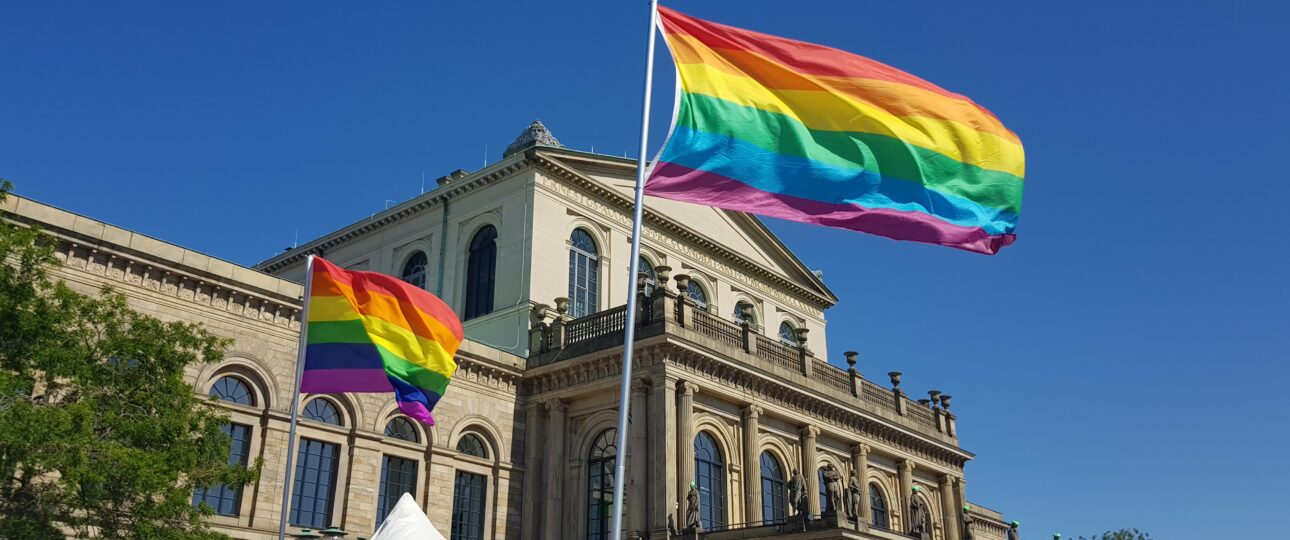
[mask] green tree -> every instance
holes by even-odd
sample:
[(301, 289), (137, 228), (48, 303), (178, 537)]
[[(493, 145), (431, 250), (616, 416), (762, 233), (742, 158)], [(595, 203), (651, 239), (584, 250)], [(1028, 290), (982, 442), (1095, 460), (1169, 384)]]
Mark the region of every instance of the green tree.
[(1121, 530), (1106, 532), (1088, 537), (1080, 536), (1077, 540), (1152, 540), (1150, 535), (1135, 529), (1121, 529)]
[[(228, 343), (195, 324), (162, 321), (129, 309), (124, 296), (106, 287), (96, 296), (80, 294), (49, 275), (57, 263), (51, 239), (37, 230), (0, 220), (0, 475), (0, 538), (42, 539), (72, 537), (129, 538), (223, 538), (205, 528), (201, 519), (210, 509), (192, 507), (193, 488), (218, 482), (239, 487), (254, 479), (254, 471), (227, 463), (231, 439), (220, 430), (227, 417), (203, 401), (184, 380), (185, 365), (219, 360)], [(0, 202), (11, 187), (0, 179)]]

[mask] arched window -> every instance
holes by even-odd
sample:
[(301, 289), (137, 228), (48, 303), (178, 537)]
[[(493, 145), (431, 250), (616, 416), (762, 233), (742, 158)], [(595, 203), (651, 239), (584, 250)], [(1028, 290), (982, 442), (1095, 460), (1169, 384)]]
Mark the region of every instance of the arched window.
[(305, 419), (335, 425), (342, 425), (342, 420), (338, 410), (334, 404), (328, 400), (319, 398), (309, 401), (306, 405), (301, 416)]
[(641, 280), (644, 285), (644, 293), (651, 296), (657, 285), (657, 276), (653, 266), (645, 257), (639, 257), (638, 268)]
[(588, 487), (587, 540), (602, 540), (609, 538), (612, 519), (613, 494), (616, 456), (616, 429), (607, 429), (598, 436), (591, 446), (587, 460), (588, 472)]
[[(746, 320), (750, 326), (756, 326), (757, 324), (755, 310), (751, 303), (743, 301), (736, 302), (736, 305), (733, 314), (734, 321), (739, 324), (743, 324)], [(747, 315), (745, 315), (745, 311), (748, 311)]]
[(799, 345), (796, 329), (788, 322), (786, 321), (779, 326), (779, 333), (780, 341), (795, 347)]
[(251, 406), (255, 405), (254, 395), (248, 385), (241, 378), (230, 376), (223, 376), (212, 385), (209, 395), (214, 398), (232, 403)]
[(698, 308), (707, 310), (708, 304), (708, 300), (706, 292), (702, 286), (692, 279), (688, 283), (687, 294), (694, 302)]
[(496, 269), (496, 248), (497, 230), (491, 225), (486, 225), (475, 234), (470, 244), (467, 267), (466, 296), (463, 320), (467, 320), (490, 313), (493, 309)]
[[(455, 474), (450, 540), (482, 540), (484, 536), (484, 525), (488, 478), (484, 475), (458, 469)], [(465, 455), (481, 458), (488, 458), (489, 452), (484, 442), (475, 434), (467, 434), (462, 436), (457, 445), (457, 451)]]
[(889, 528), (887, 501), (880, 488), (873, 484), (869, 484), (869, 502), (871, 510), (872, 520), (872, 525), (885, 529)]
[(415, 443), (419, 443), (420, 439), (418, 431), (411, 421), (404, 417), (395, 417), (388, 422), (383, 433), (387, 436), (396, 439)]
[(465, 434), (459, 441), (457, 445), (457, 451), (470, 456), (487, 459), (490, 456), (486, 445), (479, 437), (473, 434)]
[(708, 530), (725, 525), (726, 504), (725, 495), (726, 485), (724, 460), (720, 449), (711, 435), (702, 431), (694, 440), (696, 481), (700, 497), (700, 516), (702, 528)]
[(590, 234), (582, 229), (575, 229), (570, 238), (571, 246), (569, 254), (569, 291), (568, 296), (570, 303), (569, 314), (576, 319), (598, 311), (598, 251), (595, 243)]
[(426, 285), (428, 259), (425, 253), (421, 251), (417, 251), (410, 257), (406, 261), (401, 273), (401, 279), (406, 282), (419, 288), (424, 289)]
[(763, 451), (760, 457), (761, 486), (762, 494), (762, 510), (763, 520), (768, 522), (781, 521), (786, 518), (785, 499), (785, 482), (784, 471), (778, 460), (771, 453)]

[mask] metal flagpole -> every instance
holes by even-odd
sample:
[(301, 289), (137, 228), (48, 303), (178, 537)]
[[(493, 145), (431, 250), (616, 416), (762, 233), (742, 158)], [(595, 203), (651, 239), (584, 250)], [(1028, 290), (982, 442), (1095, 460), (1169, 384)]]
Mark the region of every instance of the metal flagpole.
[[(643, 209), (644, 186), (646, 177), (646, 155), (648, 140), (656, 26), (657, 22), (657, 0), (651, 0), (648, 31), (647, 59), (644, 84), (640, 141), (638, 153), (638, 166), (635, 190), (628, 287), (627, 309), (624, 333), (624, 344), (616, 447), (611, 540), (621, 540), (625, 481), (626, 475), (627, 439), (632, 361), (637, 310), (637, 293)], [(638, 451), (636, 459), (643, 459), (642, 454)]]
[(293, 487), (292, 479), (294, 464), (299, 395), (305, 363), (305, 358), (308, 333), (308, 313), (313, 274), (313, 268), (315, 256), (311, 254), (307, 256), (300, 323), (300, 331), (296, 374), (291, 403), (291, 414), (286, 469), (284, 476), (282, 505), (278, 535), (280, 540), (285, 540), (285, 535), (288, 522), (288, 513)]

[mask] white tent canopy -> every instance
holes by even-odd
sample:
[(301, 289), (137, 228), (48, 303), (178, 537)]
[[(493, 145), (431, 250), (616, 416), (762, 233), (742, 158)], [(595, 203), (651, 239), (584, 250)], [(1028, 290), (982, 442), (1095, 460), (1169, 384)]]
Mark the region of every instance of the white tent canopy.
[(447, 540), (434, 526), (409, 493), (404, 493), (394, 508), (377, 529), (371, 540)]

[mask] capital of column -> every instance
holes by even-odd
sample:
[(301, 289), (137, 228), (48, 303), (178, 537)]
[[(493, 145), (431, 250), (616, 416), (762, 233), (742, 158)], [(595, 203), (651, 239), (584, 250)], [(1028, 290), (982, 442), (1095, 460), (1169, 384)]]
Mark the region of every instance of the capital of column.
[(757, 405), (753, 404), (744, 408), (742, 414), (745, 419), (757, 419), (763, 412), (763, 408)]
[(548, 411), (555, 412), (564, 412), (567, 408), (567, 404), (563, 401), (557, 398), (551, 398), (544, 401), (544, 406)]
[(653, 384), (647, 379), (635, 379), (631, 385), (631, 392), (634, 394), (648, 394), (652, 388)]
[(899, 465), (901, 471), (904, 472), (906, 471), (911, 472), (916, 468), (916, 464), (909, 460), (902, 460)]
[(814, 439), (818, 436), (820, 432), (819, 428), (813, 425), (809, 425), (800, 429), (799, 434), (804, 438)]
[(867, 444), (860, 443), (862, 444), (853, 445), (851, 450), (853, 456), (866, 457), (871, 449)]
[(689, 397), (693, 397), (697, 391), (698, 387), (695, 383), (688, 381), (682, 381), (678, 383), (678, 389), (684, 396)]
[(939, 485), (942, 489), (951, 487), (954, 483), (954, 478), (950, 475), (942, 475), (939, 479)]

